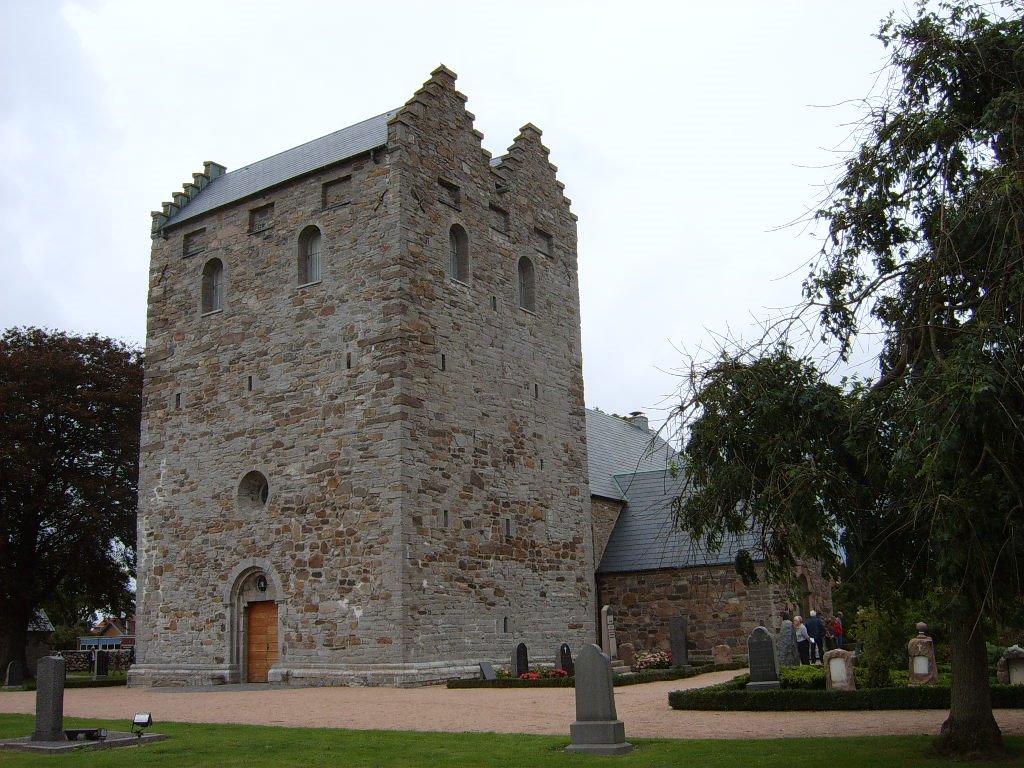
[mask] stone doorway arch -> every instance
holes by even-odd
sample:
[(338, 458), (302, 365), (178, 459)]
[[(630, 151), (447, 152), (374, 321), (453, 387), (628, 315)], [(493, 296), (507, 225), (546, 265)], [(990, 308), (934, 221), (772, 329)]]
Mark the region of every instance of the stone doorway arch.
[(281, 661), (280, 625), (279, 606), (282, 602), (282, 590), (276, 571), (268, 561), (251, 559), (237, 566), (229, 578), (230, 590), (226, 600), (229, 619), (229, 654), (232, 682), (269, 682), (271, 670)]

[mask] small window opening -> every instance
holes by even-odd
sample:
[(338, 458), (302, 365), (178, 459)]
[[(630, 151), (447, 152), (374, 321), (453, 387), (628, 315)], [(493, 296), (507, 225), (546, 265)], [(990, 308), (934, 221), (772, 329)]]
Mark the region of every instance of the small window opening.
[(175, 409), (180, 409), (181, 407), (181, 393), (176, 393), (175, 396)]
[(534, 397), (536, 400), (539, 396), (539, 385), (535, 383), (534, 386)]
[(491, 299), (492, 309), (493, 311), (497, 311), (497, 297), (492, 295)]
[(250, 210), (249, 215), (249, 232), (253, 234), (261, 232), (270, 228), (273, 226), (273, 215), (274, 205), (272, 203)]
[(183, 256), (190, 256), (200, 253), (205, 250), (206, 244), (206, 230), (203, 228), (185, 234), (183, 240)]
[(439, 201), (456, 209), (460, 209), (461, 195), (459, 186), (445, 179), (438, 178), (439, 194)]
[(490, 211), (490, 222), (493, 229), (505, 235), (509, 234), (509, 215), (507, 211), (498, 206), (491, 204), (489, 209)]
[(328, 209), (345, 205), (351, 202), (351, 191), (352, 183), (351, 174), (347, 176), (324, 183), (322, 190), (322, 205), (324, 209)]
[(244, 476), (239, 484), (237, 497), (239, 508), (246, 511), (257, 511), (264, 508), (269, 498), (269, 485), (265, 476), (257, 471), (250, 471)]
[(213, 258), (209, 260), (204, 267), (202, 278), (202, 312), (207, 313), (223, 310), (224, 287), (223, 264), (220, 259)]
[(247, 389), (248, 393), (253, 391), (253, 377), (248, 375), (247, 380)]
[(314, 225), (304, 228), (299, 238), (298, 256), (299, 284), (304, 285), (321, 281), (321, 259), (322, 237), (320, 229)]
[(506, 536), (511, 536), (512, 529), (511, 526), (511, 522), (510, 518), (504, 518), (504, 524), (505, 532)]
[(350, 370), (352, 367), (352, 353), (347, 351), (346, 356), (346, 369)]
[(448, 528), (450, 524), (450, 518), (448, 510), (444, 510), (442, 518), (443, 518), (443, 527)]
[(518, 298), (520, 307), (531, 312), (535, 310), (535, 284), (534, 267), (530, 259), (524, 256), (520, 258), (518, 265)]
[(440, 367), (441, 371), (445, 371), (446, 369), (446, 356), (443, 352), (441, 355), (441, 360)]
[(469, 282), (469, 258), (468, 237), (466, 232), (461, 226), (456, 224), (450, 228), (449, 245), (449, 272), (451, 278), (463, 282)]
[(502, 632), (506, 634), (509, 633), (509, 619), (507, 616), (502, 618)]
[(552, 235), (541, 229), (535, 227), (533, 236), (534, 246), (536, 250), (546, 256), (551, 257), (553, 250), (553, 239)]

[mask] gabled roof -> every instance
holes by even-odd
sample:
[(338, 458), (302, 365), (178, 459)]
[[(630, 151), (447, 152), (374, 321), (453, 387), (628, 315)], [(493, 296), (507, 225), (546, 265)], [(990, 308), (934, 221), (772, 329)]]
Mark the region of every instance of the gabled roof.
[(757, 539), (752, 533), (727, 538), (719, 552), (711, 552), (677, 528), (671, 502), (686, 490), (686, 480), (679, 455), (667, 442), (654, 433), (619, 417), (588, 409), (586, 413), (590, 494), (625, 502), (607, 544), (598, 573), (629, 572), (731, 563), (742, 548), (757, 553)]
[(164, 224), (165, 227), (181, 223), (202, 214), (250, 196), (289, 180), (386, 145), (388, 133), (388, 121), (398, 113), (395, 109), (230, 172), (213, 179)]
[(666, 469), (676, 458), (676, 453), (669, 444), (655, 433), (637, 426), (619, 417), (590, 409), (586, 409), (586, 424), (590, 494), (618, 500), (624, 498), (622, 490), (613, 479), (616, 474)]
[(606, 547), (598, 571), (603, 573), (628, 572), (732, 563), (740, 549), (756, 550), (757, 541), (752, 533), (727, 538), (719, 552), (712, 552), (680, 530), (675, 522), (671, 501), (686, 490), (686, 482), (681, 472), (674, 477), (668, 469), (616, 475), (614, 479), (625, 495), (627, 503), (620, 515)]

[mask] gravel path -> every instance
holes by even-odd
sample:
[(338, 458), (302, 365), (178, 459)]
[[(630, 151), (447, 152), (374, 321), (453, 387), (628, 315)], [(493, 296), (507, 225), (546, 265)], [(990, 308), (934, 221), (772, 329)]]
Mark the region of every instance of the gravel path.
[[(152, 711), (155, 722), (239, 723), (284, 726), (459, 732), (494, 732), (567, 735), (575, 714), (574, 689), (489, 689), (449, 690), (442, 686), (406, 689), (372, 688), (271, 688), (264, 686), (227, 686), (210, 689), (128, 689), (121, 687), (66, 690), (65, 697), (66, 716), (116, 720), (129, 719), (135, 711)], [(732, 678), (739, 671), (714, 672), (691, 679), (620, 687), (615, 692), (617, 712), (625, 724), (627, 737), (691, 738), (771, 738), (812, 736), (935, 735), (947, 713), (936, 710), (824, 713), (696, 712), (671, 710), (666, 701), (669, 691), (710, 685)], [(35, 692), (0, 692), (0, 713), (35, 713)], [(996, 710), (996, 718), (1005, 735), (1024, 735), (1024, 710)]]

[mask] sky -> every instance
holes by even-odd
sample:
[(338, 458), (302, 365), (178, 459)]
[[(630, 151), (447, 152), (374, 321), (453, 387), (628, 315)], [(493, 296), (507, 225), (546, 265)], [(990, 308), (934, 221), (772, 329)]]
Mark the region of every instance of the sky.
[(810, 220), (854, 147), (866, 100), (884, 85), (887, 51), (873, 36), (889, 11), (906, 16), (904, 0), (734, 0), (730, 2), (469, 1), (368, 3), (343, 0), (175, 0), (0, 0), (0, 327), (32, 326), (109, 336), (144, 345), (151, 213), (210, 159), (234, 169), (402, 105), (441, 63), (455, 71), (487, 150), (502, 155), (525, 123), (538, 125), (579, 221), (579, 261), (586, 405), (622, 414), (641, 409), (657, 425), (674, 406), (687, 359), (712, 353), (723, 337), (757, 337), (762, 323), (800, 301), (800, 285), (820, 247), (825, 225)]

